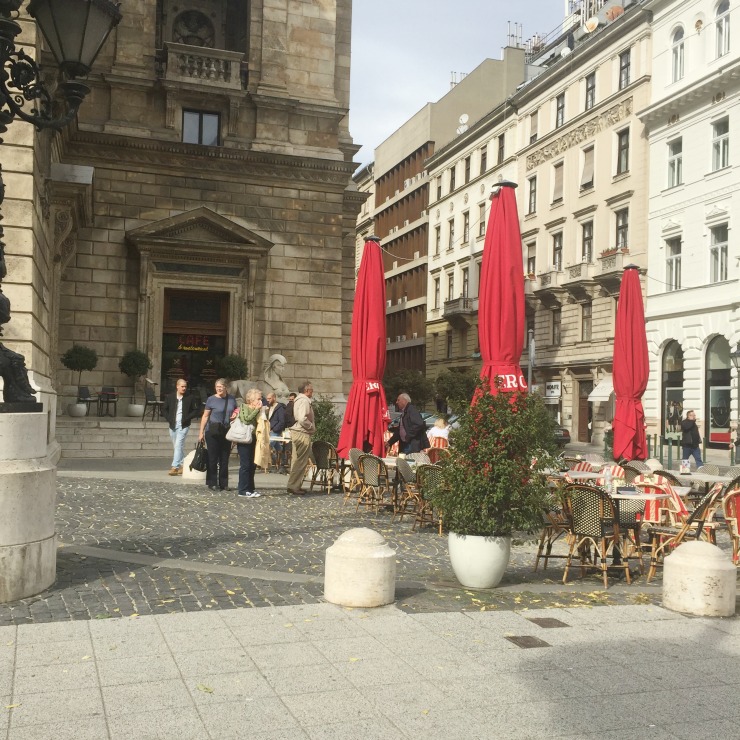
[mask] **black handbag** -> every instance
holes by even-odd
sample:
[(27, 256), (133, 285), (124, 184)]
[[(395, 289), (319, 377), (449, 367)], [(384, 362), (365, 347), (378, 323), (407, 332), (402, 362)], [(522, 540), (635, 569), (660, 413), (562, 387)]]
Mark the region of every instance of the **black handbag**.
[(208, 426), (208, 432), (211, 436), (224, 438), (230, 427), (230, 423), (227, 417), (227, 410), (229, 397), (227, 393), (224, 405), (223, 416), (225, 422), (211, 422)]
[(199, 472), (207, 472), (208, 462), (207, 453), (205, 445), (202, 441), (199, 441), (196, 447), (193, 459), (189, 466), (190, 470), (195, 470)]

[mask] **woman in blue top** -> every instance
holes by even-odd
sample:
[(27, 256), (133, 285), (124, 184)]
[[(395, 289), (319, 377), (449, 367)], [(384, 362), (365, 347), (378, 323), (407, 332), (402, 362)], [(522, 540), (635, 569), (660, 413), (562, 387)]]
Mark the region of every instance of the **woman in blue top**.
[(212, 490), (230, 490), (228, 486), (228, 462), (231, 449), (231, 442), (225, 439), (225, 435), (232, 415), (237, 407), (235, 398), (227, 393), (226, 379), (220, 378), (215, 381), (215, 394), (208, 397), (201, 421), (200, 428), (199, 441), (205, 440), (208, 454), (208, 468), (206, 476), (206, 484)]

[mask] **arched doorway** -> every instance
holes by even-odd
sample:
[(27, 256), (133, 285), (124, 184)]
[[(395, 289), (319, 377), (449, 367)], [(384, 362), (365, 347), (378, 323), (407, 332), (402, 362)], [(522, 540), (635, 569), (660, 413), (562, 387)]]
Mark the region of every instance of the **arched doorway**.
[(730, 427), (731, 409), (731, 375), (730, 346), (725, 336), (717, 336), (708, 345), (706, 355), (705, 404), (706, 411), (705, 432), (707, 444), (712, 446), (726, 449), (731, 437)]
[(679, 343), (674, 340), (667, 345), (663, 354), (662, 369), (663, 397), (662, 422), (663, 436), (669, 438), (680, 438), (681, 434), (680, 424), (683, 414), (684, 376), (684, 366), (682, 349)]

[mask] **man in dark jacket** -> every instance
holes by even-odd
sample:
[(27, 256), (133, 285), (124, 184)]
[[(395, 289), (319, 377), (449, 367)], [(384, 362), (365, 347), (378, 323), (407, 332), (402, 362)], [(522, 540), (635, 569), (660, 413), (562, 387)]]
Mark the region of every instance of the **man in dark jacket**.
[(184, 379), (178, 379), (176, 383), (176, 392), (166, 395), (163, 408), (163, 413), (169, 425), (170, 436), (173, 444), (174, 452), (171, 468), (168, 474), (172, 476), (183, 474), (184, 442), (189, 430), (192, 419), (198, 415), (198, 402), (194, 396), (185, 394), (188, 382)]
[(688, 410), (686, 417), (681, 423), (682, 437), (681, 441), (682, 447), (682, 459), (687, 460), (693, 456), (696, 462), (697, 467), (701, 467), (703, 464), (701, 457), (701, 439), (698, 427), (696, 421), (696, 413), (692, 410)]
[(430, 447), (426, 431), (426, 426), (418, 410), (411, 403), (409, 394), (401, 393), (396, 400), (396, 407), (401, 411), (401, 415), (398, 427), (386, 444), (390, 447), (399, 441), (399, 451), (405, 454), (419, 452)]

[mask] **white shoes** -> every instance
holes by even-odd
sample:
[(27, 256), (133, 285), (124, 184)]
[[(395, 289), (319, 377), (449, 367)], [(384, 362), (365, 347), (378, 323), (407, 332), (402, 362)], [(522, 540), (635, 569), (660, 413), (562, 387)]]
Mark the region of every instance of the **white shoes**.
[(238, 495), (239, 497), (248, 498), (256, 498), (261, 496), (261, 494), (255, 491), (253, 492), (239, 492)]

